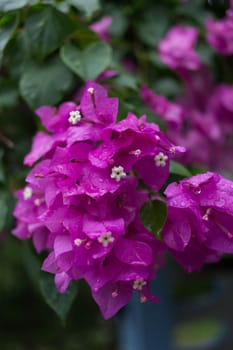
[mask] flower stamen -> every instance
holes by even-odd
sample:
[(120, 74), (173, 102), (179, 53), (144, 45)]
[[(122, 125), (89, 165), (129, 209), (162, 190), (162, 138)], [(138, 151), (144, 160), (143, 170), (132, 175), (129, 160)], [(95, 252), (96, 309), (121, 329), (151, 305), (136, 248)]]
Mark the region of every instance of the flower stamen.
[(133, 283), (133, 289), (136, 290), (141, 291), (143, 288), (147, 283), (143, 278), (140, 278), (136, 279)]
[(27, 186), (26, 186), (23, 192), (23, 198), (26, 200), (30, 199), (32, 196), (33, 192), (31, 187)]
[(166, 162), (168, 158), (169, 157), (162, 152), (159, 152), (154, 158), (156, 165), (156, 166), (160, 167), (164, 167), (166, 164)]
[(112, 232), (110, 231), (103, 233), (98, 237), (98, 242), (102, 244), (104, 248), (105, 247), (108, 247), (109, 244), (114, 242), (115, 240), (116, 239), (112, 236)]
[(77, 111), (71, 111), (69, 114), (69, 118), (68, 120), (70, 124), (75, 125), (79, 122), (80, 122), (81, 118), (81, 114), (80, 111), (76, 110)]
[(127, 176), (125, 172), (124, 173), (124, 168), (121, 166), (116, 166), (112, 168), (111, 178), (116, 180), (118, 182), (123, 178), (125, 178)]

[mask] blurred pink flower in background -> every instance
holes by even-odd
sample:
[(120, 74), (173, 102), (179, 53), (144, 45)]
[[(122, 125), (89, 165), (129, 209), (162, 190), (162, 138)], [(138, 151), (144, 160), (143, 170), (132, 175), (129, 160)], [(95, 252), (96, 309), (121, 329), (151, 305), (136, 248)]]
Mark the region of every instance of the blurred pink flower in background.
[(91, 29), (104, 41), (108, 42), (110, 39), (109, 31), (108, 30), (112, 22), (112, 20), (111, 16), (104, 16), (104, 17), (100, 19), (100, 20), (93, 23), (89, 26), (90, 28)]

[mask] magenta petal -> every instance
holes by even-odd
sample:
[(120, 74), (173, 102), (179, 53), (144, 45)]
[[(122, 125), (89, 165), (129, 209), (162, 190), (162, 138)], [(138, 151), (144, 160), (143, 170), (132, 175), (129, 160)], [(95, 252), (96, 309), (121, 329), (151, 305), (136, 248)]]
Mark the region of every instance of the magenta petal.
[(32, 239), (33, 239), (33, 243), (35, 248), (38, 253), (42, 252), (45, 248), (46, 250), (47, 237), (48, 239), (49, 232), (46, 228), (42, 226), (43, 227), (39, 227), (34, 233)]
[(92, 290), (92, 295), (94, 299), (99, 306), (102, 314), (105, 319), (108, 319), (115, 315), (120, 309), (128, 303), (131, 298), (132, 294), (132, 289), (127, 286), (121, 285), (118, 289), (118, 293), (116, 297), (113, 297), (112, 294), (116, 290), (116, 286), (113, 284), (108, 284), (103, 287), (96, 292)]
[[(85, 86), (84, 93), (82, 97), (80, 106), (82, 114), (86, 120), (99, 124), (109, 125), (115, 122), (117, 117), (118, 109), (118, 98), (109, 98), (107, 95), (107, 90), (100, 85), (92, 81), (88, 81)], [(90, 88), (93, 89), (93, 94), (88, 91)]]
[(102, 144), (97, 148), (89, 154), (89, 159), (92, 165), (97, 166), (95, 167), (105, 168), (109, 166), (109, 162), (114, 155), (115, 151), (116, 153), (116, 148), (113, 143), (109, 143), (104, 143)]
[(132, 240), (125, 238), (120, 237), (114, 249), (114, 252), (117, 258), (121, 261), (127, 264), (131, 264), (141, 266), (146, 266), (151, 264), (153, 259), (152, 252), (151, 248), (145, 243), (138, 241)]
[(54, 142), (54, 138), (51, 136), (43, 132), (38, 132), (36, 136), (34, 137), (32, 149), (30, 153), (28, 154), (27, 155), (24, 160), (24, 164), (27, 165), (31, 166), (33, 163), (43, 156), (49, 151), (50, 151), (52, 147)]
[(41, 268), (43, 272), (44, 271), (52, 273), (56, 273), (57, 271), (56, 261), (54, 252), (51, 252), (48, 256), (44, 261)]
[(55, 276), (55, 284), (57, 288), (60, 292), (60, 293), (64, 293), (68, 287), (71, 280), (71, 278), (64, 272), (60, 272), (62, 273), (57, 273)]
[(54, 244), (54, 249), (55, 255), (56, 257), (64, 253), (72, 251), (72, 245), (69, 236), (62, 235), (58, 235), (55, 239)]
[(99, 131), (97, 127), (93, 127), (93, 125), (89, 124), (85, 124), (77, 127), (70, 127), (68, 130), (67, 141), (67, 145), (70, 146), (79, 141), (94, 140), (98, 140), (99, 136)]
[(168, 160), (166, 164), (164, 167), (160, 167), (156, 166), (154, 159), (154, 157), (150, 157), (148, 156), (140, 160), (134, 165), (135, 169), (142, 179), (145, 184), (150, 187), (153, 191), (157, 191), (163, 186), (167, 179), (169, 175), (169, 164)]
[(181, 214), (179, 210), (174, 209), (170, 209), (170, 214), (168, 214), (169, 221), (168, 219), (163, 229), (163, 240), (164, 242), (169, 248), (180, 251), (183, 251), (188, 244), (190, 240), (191, 236), (191, 229), (190, 224), (186, 218), (187, 212), (186, 214), (184, 210)]
[(52, 131), (50, 127), (52, 117), (53, 119), (54, 117), (56, 112), (56, 108), (49, 106), (45, 106), (47, 105), (39, 107), (36, 111), (36, 114), (40, 117), (42, 124), (47, 130)]
[(29, 239), (31, 236), (31, 235), (28, 230), (28, 226), (27, 223), (21, 221), (21, 222), (18, 223), (17, 227), (12, 230), (12, 234), (19, 238), (23, 240)]

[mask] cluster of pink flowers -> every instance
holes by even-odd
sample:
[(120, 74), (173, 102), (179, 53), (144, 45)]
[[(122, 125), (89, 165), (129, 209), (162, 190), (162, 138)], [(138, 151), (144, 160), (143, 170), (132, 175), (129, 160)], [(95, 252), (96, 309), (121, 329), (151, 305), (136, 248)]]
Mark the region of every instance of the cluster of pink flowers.
[(168, 65), (170, 68), (178, 71), (182, 71), (187, 69), (193, 71), (197, 70), (201, 67), (201, 62), (195, 50), (195, 46), (197, 41), (198, 36), (198, 32), (196, 28), (180, 25), (176, 25), (170, 29), (165, 38), (162, 39), (159, 44), (159, 52), (162, 59), (164, 63)]
[[(165, 253), (169, 251), (183, 268), (190, 272), (201, 268), (206, 263), (218, 261), (224, 253), (233, 253), (233, 201), (233, 183), (212, 172), (199, 175), (168, 185), (163, 199), (156, 194), (165, 185), (169, 175), (169, 164), (171, 159), (184, 153), (184, 147), (174, 146), (155, 124), (146, 122), (146, 116), (138, 118), (130, 112), (123, 120), (117, 122), (118, 98), (108, 98), (106, 89), (96, 83), (89, 81), (84, 88), (78, 105), (73, 102), (65, 102), (57, 108), (46, 106), (40, 107), (37, 111), (43, 125), (47, 130), (38, 132), (34, 139), (31, 152), (25, 157), (25, 164), (30, 166), (36, 163), (26, 178), (26, 186), (16, 193), (18, 200), (14, 213), (18, 224), (12, 233), (21, 239), (31, 239), (38, 253), (46, 249), (49, 253), (42, 266), (43, 270), (55, 275), (55, 284), (60, 292), (65, 292), (71, 280), (84, 279), (90, 286), (93, 297), (99, 306), (104, 317), (109, 318), (129, 302), (134, 291), (139, 294), (141, 302), (158, 300), (149, 290), (150, 281), (164, 262)], [(168, 215), (161, 233), (161, 240), (157, 239), (143, 224), (140, 218), (140, 210), (142, 205), (155, 198), (167, 203)]]
[(104, 16), (99, 20), (93, 23), (89, 26), (91, 30), (95, 32), (100, 38), (102, 41), (106, 41), (107, 43), (110, 39), (109, 28), (111, 26), (112, 22), (112, 17), (110, 16)]
[[(157, 300), (149, 291), (149, 282), (154, 277), (156, 270), (163, 261), (165, 246), (143, 226), (138, 215), (142, 205), (149, 200), (149, 192), (157, 192), (166, 181), (169, 174), (169, 163), (171, 158), (184, 151), (183, 147), (175, 147), (159, 129), (157, 125), (146, 122), (145, 115), (139, 119), (130, 112), (124, 120), (117, 123), (118, 99), (108, 97), (105, 88), (91, 81), (84, 87), (79, 106), (72, 102), (65, 102), (57, 109), (46, 105), (36, 110), (47, 132), (39, 131), (34, 139), (31, 152), (25, 157), (25, 164), (32, 165), (37, 162), (27, 176), (25, 187), (17, 192), (18, 202), (14, 212), (18, 224), (12, 233), (21, 239), (32, 238), (36, 251), (49, 250), (49, 254), (42, 266), (42, 270), (55, 274), (55, 281), (57, 288), (64, 293), (71, 280), (85, 279), (91, 288), (93, 296), (100, 307), (105, 318), (109, 318), (128, 302), (134, 290), (140, 293), (140, 301)], [(144, 189), (138, 189), (139, 182), (144, 184)]]
[(168, 212), (168, 217), (163, 230), (163, 241), (169, 249), (173, 256), (182, 267), (189, 272), (202, 268), (205, 263), (210, 263), (218, 261), (224, 253), (233, 253), (233, 182), (224, 178), (217, 174), (208, 172), (204, 174), (200, 174), (187, 179), (182, 180), (179, 184), (173, 183), (168, 186), (165, 192), (167, 198)]
[(209, 44), (209, 45), (213, 47), (215, 51), (223, 55), (232, 55), (233, 53), (233, 4), (231, 1), (231, 4), (230, 9), (226, 12), (226, 16), (223, 19), (215, 21), (211, 18), (206, 19), (207, 40)]
[(233, 141), (232, 137), (233, 123), (233, 86), (225, 83), (219, 84), (214, 84), (209, 67), (203, 63), (198, 55), (195, 51), (195, 47), (198, 33), (196, 28), (178, 25), (170, 29), (167, 34), (161, 41), (158, 48), (161, 60), (171, 68), (183, 80), (184, 86), (183, 96), (177, 96), (176, 100), (172, 102), (165, 97), (157, 94), (144, 84), (141, 89), (141, 97), (154, 113), (158, 115), (165, 123), (167, 134), (171, 141), (185, 147), (187, 151), (182, 158), (182, 162), (186, 165), (195, 165), (216, 171), (223, 171), (226, 173), (233, 173), (232, 159), (233, 155)]
[[(213, 88), (212, 93), (206, 97), (206, 104), (202, 109), (202, 100), (197, 96), (191, 96), (190, 89), (186, 91), (184, 98), (174, 102), (169, 101), (166, 97), (157, 94), (146, 86), (141, 87), (141, 95), (144, 101), (154, 113), (161, 117), (166, 126), (168, 137), (175, 143), (182, 145), (186, 148), (187, 152), (183, 154), (180, 160), (186, 165), (195, 165), (216, 171), (224, 171), (228, 173), (233, 173), (232, 159), (233, 155), (233, 142), (232, 138), (233, 124), (233, 87), (226, 84), (222, 84)], [(195, 89), (191, 91), (195, 95)]]

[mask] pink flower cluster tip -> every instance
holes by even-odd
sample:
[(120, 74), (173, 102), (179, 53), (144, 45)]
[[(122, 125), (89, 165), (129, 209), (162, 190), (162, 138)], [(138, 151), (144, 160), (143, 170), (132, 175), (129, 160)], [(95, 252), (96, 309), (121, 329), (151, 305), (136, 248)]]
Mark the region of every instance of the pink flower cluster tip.
[(190, 26), (176, 25), (169, 30), (166, 35), (159, 43), (158, 49), (161, 60), (172, 69), (180, 72), (188, 70), (189, 71), (193, 71), (198, 70), (201, 66), (201, 61), (198, 55), (195, 50), (195, 46), (197, 41), (198, 36), (198, 32), (196, 28)]
[(210, 46), (214, 48), (214, 50), (222, 55), (232, 55), (233, 53), (233, 4), (231, 4), (231, 8), (227, 11), (225, 18), (218, 20), (214, 21), (211, 17), (206, 20), (207, 41)]
[(182, 180), (179, 184), (173, 183), (168, 186), (165, 192), (167, 198), (168, 212), (168, 217), (163, 230), (163, 240), (171, 252), (173, 256), (183, 268), (189, 272), (202, 268), (205, 263), (210, 263), (218, 261), (226, 253), (233, 254), (233, 182), (222, 177), (214, 173), (208, 172), (194, 176), (188, 179)]

